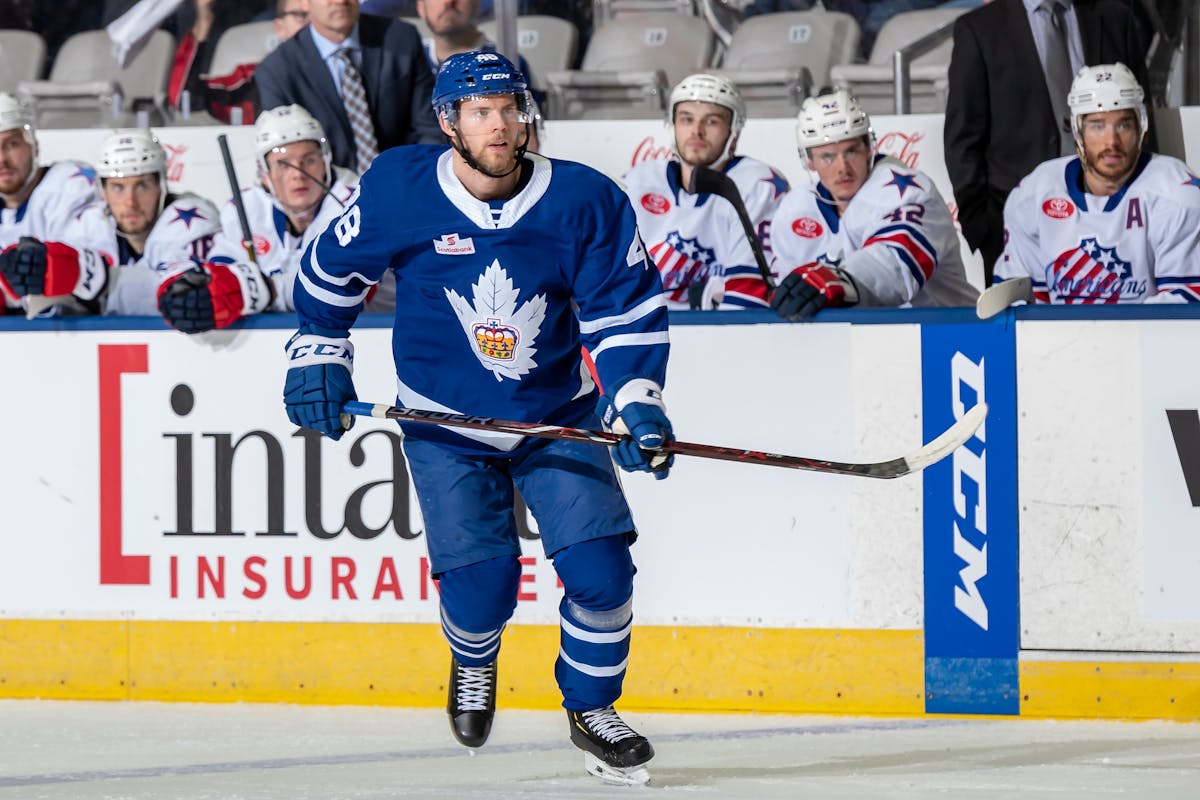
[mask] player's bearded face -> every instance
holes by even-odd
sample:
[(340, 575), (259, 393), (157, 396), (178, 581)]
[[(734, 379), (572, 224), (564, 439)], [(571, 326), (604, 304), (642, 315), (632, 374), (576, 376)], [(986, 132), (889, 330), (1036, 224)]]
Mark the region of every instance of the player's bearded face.
[(322, 186), (326, 183), (325, 162), (319, 143), (312, 141), (300, 141), (277, 148), (265, 156), (268, 166), (267, 179), (270, 183), (274, 196), (287, 214), (303, 215), (315, 208), (323, 200), (324, 192)]
[(1080, 123), (1085, 167), (1108, 181), (1121, 179), (1132, 170), (1139, 155), (1140, 143), (1139, 117), (1133, 109), (1118, 110), (1088, 114)]
[(119, 178), (104, 178), (102, 193), (119, 230), (123, 233), (136, 236), (148, 233), (157, 219), (161, 192), (157, 173)]
[(20, 130), (11, 130), (0, 134), (0, 194), (10, 195), (18, 192), (24, 185), (34, 167), (34, 159), (33, 148)]
[(692, 166), (709, 166), (718, 160), (724, 152), (731, 133), (732, 111), (717, 104), (698, 101), (684, 101), (675, 105), (673, 125), (677, 151), (684, 162)]
[(513, 171), (516, 165), (518, 145), (526, 144), (528, 115), (518, 107), (516, 100), (512, 94), (463, 99), (460, 106), (455, 132), (445, 131), (454, 138), (456, 131), (459, 144), (473, 159), (479, 171), (492, 177), (502, 177)]
[(862, 137), (811, 148), (810, 155), (812, 167), (817, 173), (820, 180), (835, 200), (844, 203), (851, 200), (864, 183), (870, 172), (871, 151), (867, 142)]

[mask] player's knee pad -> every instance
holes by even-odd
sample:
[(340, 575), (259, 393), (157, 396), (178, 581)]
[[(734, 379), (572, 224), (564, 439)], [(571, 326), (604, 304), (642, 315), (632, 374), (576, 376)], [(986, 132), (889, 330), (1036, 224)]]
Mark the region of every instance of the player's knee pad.
[(515, 556), (502, 556), (461, 567), (442, 573), (439, 583), (440, 597), (444, 626), (448, 624), (462, 634), (483, 634), (498, 633), (515, 610), (521, 567)]
[(614, 630), (628, 623), (631, 613), (633, 579), (635, 571), (626, 535), (616, 535), (583, 541), (564, 548), (554, 555), (554, 565), (564, 588), (564, 606), (571, 616), (590, 627), (602, 630)]

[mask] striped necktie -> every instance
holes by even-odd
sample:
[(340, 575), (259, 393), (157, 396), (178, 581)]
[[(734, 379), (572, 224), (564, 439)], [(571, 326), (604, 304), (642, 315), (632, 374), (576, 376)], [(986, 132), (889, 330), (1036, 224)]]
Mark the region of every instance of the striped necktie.
[(364, 173), (378, 154), (378, 144), (371, 119), (361, 75), (353, 62), (350, 48), (341, 48), (334, 53), (343, 61), (343, 69), (341, 85), (344, 104), (353, 134), (357, 161), (357, 170), (360, 174)]

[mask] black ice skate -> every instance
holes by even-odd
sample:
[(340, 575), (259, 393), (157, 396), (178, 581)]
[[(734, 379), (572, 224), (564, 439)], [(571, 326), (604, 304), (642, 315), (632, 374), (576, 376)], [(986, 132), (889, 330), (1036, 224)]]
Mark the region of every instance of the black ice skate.
[(495, 662), (481, 667), (465, 666), (452, 658), (448, 695), (447, 711), (454, 736), (463, 745), (473, 748), (481, 747), (488, 740), (494, 716), (497, 674)]
[(648, 740), (630, 728), (618, 715), (614, 708), (610, 707), (588, 711), (568, 711), (571, 742), (584, 751), (586, 770), (607, 783), (622, 785), (643, 785), (649, 782), (649, 773), (644, 765), (654, 757), (654, 750)]

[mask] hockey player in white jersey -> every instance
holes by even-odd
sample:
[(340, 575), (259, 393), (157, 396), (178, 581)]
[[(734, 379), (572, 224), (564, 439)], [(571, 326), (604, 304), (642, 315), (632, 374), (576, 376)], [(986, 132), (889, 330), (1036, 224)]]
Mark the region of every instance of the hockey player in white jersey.
[[(256, 122), (254, 140), (258, 185), (240, 191), (254, 246), (256, 265), (250, 262), (235, 204), (230, 200), (221, 211), (220, 228), (207, 261), (171, 277), (159, 292), (159, 310), (174, 327), (187, 332), (198, 332), (226, 326), (247, 315), (263, 311), (292, 311), (292, 288), (304, 248), (343, 212), (358, 183), (353, 172), (333, 167), (330, 148), (319, 122), (302, 107), (294, 104), (261, 112)], [(269, 287), (262, 284), (262, 274), (271, 282)]]
[[(531, 121), (527, 81), (503, 55), (478, 51), (449, 57), (437, 76), (432, 102), (452, 148), (416, 145), (386, 150), (363, 176), (356, 201), (305, 252), (294, 295), (300, 329), (289, 343), (284, 401), (292, 422), (338, 439), (343, 434), (342, 406), (353, 398), (351, 329), (370, 286), (389, 270), (396, 274), (396, 321), (393, 344), (400, 405), (578, 427), (599, 423), (632, 435), (612, 452), (593, 445), (403, 423), (405, 452), (422, 510), (432, 569), (440, 581), (441, 620), (452, 656), (447, 708), (453, 734), (466, 747), (483, 746), (493, 725), (501, 634), (516, 605), (520, 548), (514, 521), (514, 483), (539, 522), (541, 541), (562, 582), (560, 651), (554, 670), (567, 712), (571, 741), (584, 750), (587, 769), (613, 782), (642, 783), (654, 748), (616, 714), (630, 648), (635, 527), (611, 464), (665, 478), (672, 461), (656, 449), (672, 437), (661, 396), (669, 345), (661, 281), (645, 254), (628, 199), (612, 181), (587, 166), (525, 153)], [(599, 395), (580, 354), (588, 349), (605, 394)]]
[(3, 300), (0, 310), (21, 311), (21, 297), (56, 295), (93, 307), (105, 284), (108, 272), (95, 252), (79, 252), (67, 243), (65, 237), (67, 226), (87, 205), (96, 201), (95, 172), (89, 164), (76, 161), (61, 161), (47, 167), (39, 167), (37, 140), (32, 111), (10, 94), (0, 92), (0, 201), (0, 290)]
[(869, 117), (846, 89), (805, 100), (797, 119), (797, 140), (801, 158), (818, 179), (812, 187), (797, 187), (786, 197), (770, 222), (777, 272), (785, 276), (771, 297), (771, 306), (783, 317), (794, 321), (810, 317), (826, 306), (948, 306), (973, 304), (979, 292), (965, 278), (956, 230), (946, 205), (931, 178), (893, 158), (877, 154)]
[(1077, 155), (1043, 162), (1012, 191), (1005, 205), (1006, 248), (996, 267), (996, 281), (1029, 275), (1035, 301), (1068, 304), (1159, 302), (1200, 302), (1200, 179), (1178, 159), (1141, 150), (1148, 123), (1142, 88), (1126, 66), (1118, 64), (1083, 67), (1074, 79), (1068, 99)]
[(736, 184), (765, 253), (772, 248), (767, 233), (769, 220), (790, 186), (780, 173), (760, 161), (734, 153), (746, 116), (745, 105), (737, 87), (721, 75), (697, 74), (686, 77), (673, 89), (669, 101), (667, 123), (671, 128), (673, 159), (642, 162), (623, 176), (650, 258), (659, 268), (670, 309), (735, 309), (766, 306), (765, 289), (753, 252), (733, 207), (722, 197), (705, 193), (691, 194), (687, 191), (694, 168), (705, 167), (725, 172)]
[(167, 183), (167, 157), (163, 147), (150, 129), (131, 129), (114, 132), (104, 140), (96, 170), (100, 183), (100, 200), (87, 207), (74, 219), (67, 232), (68, 242), (80, 252), (98, 252), (111, 271), (105, 290), (97, 299), (96, 313), (127, 315), (157, 315), (156, 292), (165, 277), (206, 259), (219, 228), (218, 213), (211, 201), (190, 193), (172, 194)]

